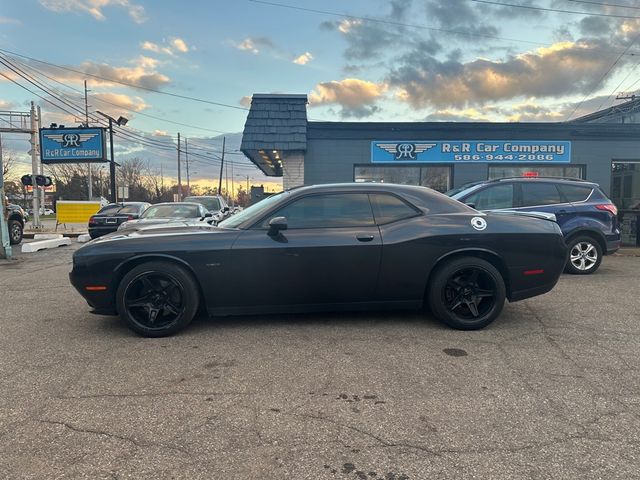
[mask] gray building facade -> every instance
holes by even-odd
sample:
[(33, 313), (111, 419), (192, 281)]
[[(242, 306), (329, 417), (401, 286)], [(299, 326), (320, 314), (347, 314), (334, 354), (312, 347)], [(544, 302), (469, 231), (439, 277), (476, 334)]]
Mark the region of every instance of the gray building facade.
[[(423, 185), (443, 191), (476, 181), (507, 176), (562, 176), (582, 178), (599, 183), (607, 194), (612, 194), (612, 174), (619, 165), (636, 165), (640, 160), (640, 124), (607, 122), (587, 116), (568, 123), (485, 123), (413, 122), (409, 123), (319, 122), (306, 119), (306, 95), (273, 95), (255, 94), (244, 128), (241, 151), (267, 175), (282, 176), (285, 189), (300, 185), (360, 181), (373, 181)], [(636, 208), (632, 197), (625, 207)], [(627, 192), (633, 197), (640, 196), (640, 192)], [(631, 108), (624, 111), (628, 119)]]

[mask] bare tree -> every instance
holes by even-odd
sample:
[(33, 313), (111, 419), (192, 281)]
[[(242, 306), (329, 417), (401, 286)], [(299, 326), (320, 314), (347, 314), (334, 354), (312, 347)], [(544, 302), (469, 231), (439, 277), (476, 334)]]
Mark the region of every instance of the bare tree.
[(13, 151), (7, 150), (3, 150), (2, 155), (3, 162), (2, 169), (2, 173), (3, 177), (7, 180), (12, 178), (13, 172), (15, 167), (17, 163), (17, 157)]

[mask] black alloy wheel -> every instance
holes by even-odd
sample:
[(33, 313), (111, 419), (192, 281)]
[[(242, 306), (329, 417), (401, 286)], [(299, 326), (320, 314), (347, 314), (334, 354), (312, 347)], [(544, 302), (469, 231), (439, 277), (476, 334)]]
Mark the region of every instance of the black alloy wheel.
[(167, 262), (151, 262), (136, 267), (126, 274), (118, 289), (116, 300), (119, 314), (131, 329), (144, 336), (155, 337), (170, 335), (186, 327), (192, 320), (197, 310), (199, 301), (197, 285), (191, 275), (180, 266)]
[(500, 273), (490, 262), (474, 257), (465, 257), (452, 260), (439, 268), (435, 273), (431, 282), (428, 294), (429, 302), (432, 312), (440, 319), (450, 326), (457, 329), (470, 330), (483, 328), (493, 321), (499, 315), (503, 308), (506, 295), (504, 281)]
[(22, 240), (23, 236), (23, 225), (17, 220), (9, 220), (8, 224), (9, 238), (11, 245), (15, 245), (19, 244)]

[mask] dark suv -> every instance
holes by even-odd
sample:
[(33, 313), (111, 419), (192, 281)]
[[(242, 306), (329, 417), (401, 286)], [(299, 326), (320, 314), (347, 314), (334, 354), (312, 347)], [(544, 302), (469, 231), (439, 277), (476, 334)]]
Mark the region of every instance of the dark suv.
[(574, 179), (543, 177), (515, 177), (478, 182), (447, 192), (448, 195), (479, 210), (494, 210), (509, 209), (524, 211), (553, 213), (564, 234), (569, 253), (565, 272), (576, 274), (591, 274), (599, 268), (603, 255), (614, 253), (620, 246), (620, 233), (617, 218), (617, 208), (595, 183)]

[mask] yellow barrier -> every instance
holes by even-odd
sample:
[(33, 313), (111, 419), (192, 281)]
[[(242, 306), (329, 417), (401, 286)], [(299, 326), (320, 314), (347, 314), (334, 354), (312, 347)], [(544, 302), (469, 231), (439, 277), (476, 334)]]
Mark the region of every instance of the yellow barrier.
[(99, 211), (101, 207), (100, 202), (90, 201), (68, 201), (60, 200), (56, 202), (56, 219), (58, 224), (77, 223), (83, 223), (87, 224), (90, 217)]

